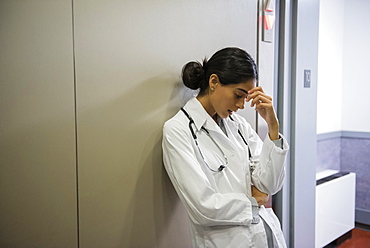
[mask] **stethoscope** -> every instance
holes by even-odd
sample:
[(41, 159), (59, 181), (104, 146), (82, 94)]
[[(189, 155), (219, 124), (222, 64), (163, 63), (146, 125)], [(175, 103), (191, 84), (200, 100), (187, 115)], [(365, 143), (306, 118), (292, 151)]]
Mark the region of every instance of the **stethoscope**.
[[(184, 108), (180, 108), (189, 120), (189, 128), (192, 134), (192, 136), (194, 140), (200, 154), (204, 162), (204, 163), (208, 168), (209, 169), (214, 172), (220, 172), (228, 166), (228, 160), (224, 152), (223, 151), (210, 134), (210, 132), (203, 126), (201, 127), (201, 131), (205, 132), (205, 133), (212, 141), (220, 151), (225, 159), (225, 163), (220, 165), (217, 170), (211, 168), (205, 160), (205, 159), (201, 150), (198, 144), (197, 137), (193, 129), (192, 125), (195, 125), (194, 121)], [(240, 130), (238, 128), (238, 132), (248, 149), (249, 155), (250, 168), (253, 172), (255, 166), (253, 161), (251, 159), (251, 152), (249, 146)], [(233, 121), (234, 121), (232, 117), (230, 115), (229, 118)]]

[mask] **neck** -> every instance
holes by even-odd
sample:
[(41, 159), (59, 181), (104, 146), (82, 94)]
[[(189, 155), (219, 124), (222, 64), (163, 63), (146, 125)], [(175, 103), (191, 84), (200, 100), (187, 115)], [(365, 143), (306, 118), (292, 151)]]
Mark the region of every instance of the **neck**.
[(217, 113), (215, 114), (212, 116), (211, 116), (214, 121), (218, 124), (218, 117)]
[(196, 96), (197, 99), (201, 104), (206, 111), (212, 118), (212, 119), (216, 121), (217, 124), (217, 114), (213, 107), (209, 98), (209, 96)]

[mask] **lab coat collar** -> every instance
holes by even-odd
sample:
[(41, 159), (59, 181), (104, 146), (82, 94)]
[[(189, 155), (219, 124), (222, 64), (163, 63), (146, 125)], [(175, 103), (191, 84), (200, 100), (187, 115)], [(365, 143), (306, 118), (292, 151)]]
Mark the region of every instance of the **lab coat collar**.
[[(229, 147), (233, 150), (236, 149), (235, 145), (230, 140), (212, 118), (206, 111), (199, 101), (195, 98), (193, 98), (187, 102), (187, 103), (184, 107), (186, 111), (187, 111), (194, 121), (195, 127), (198, 133), (203, 125), (207, 130), (217, 133), (220, 135), (217, 137), (223, 137), (217, 140), (224, 145)], [(234, 136), (236, 135), (239, 126), (238, 122), (234, 121), (228, 118), (222, 120), (226, 122), (226, 127), (228, 124), (231, 129), (228, 131), (232, 131)]]
[[(222, 136), (225, 135), (221, 129), (208, 113), (206, 111), (199, 101), (195, 98), (194, 98), (190, 100), (189, 100), (184, 107), (185, 107), (186, 112), (187, 111), (194, 121), (195, 126), (198, 132), (201, 128), (203, 126), (207, 129), (221, 134)], [(234, 134), (238, 132), (237, 131), (239, 127), (239, 123), (236, 121), (231, 120), (230, 118), (225, 118), (227, 119), (223, 119), (227, 124), (233, 132)]]
[(195, 126), (198, 132), (201, 128), (203, 126), (210, 130), (216, 130), (220, 129), (216, 123), (212, 118), (206, 111), (199, 101), (195, 98), (192, 98), (192, 99), (188, 101), (184, 107), (194, 121)]
[(234, 113), (231, 117), (230, 119), (230, 117), (223, 120), (226, 122), (230, 129), (237, 132), (240, 128), (240, 124), (236, 121), (236, 118), (234, 118), (234, 114), (235, 115)]
[[(228, 129), (227, 132), (231, 132), (235, 138), (239, 136), (238, 132), (241, 128), (241, 124), (237, 121), (237, 118), (234, 118), (232, 115), (231, 117), (223, 119), (225, 123), (225, 126), (229, 128)], [(237, 143), (236, 143), (234, 144), (239, 144)]]

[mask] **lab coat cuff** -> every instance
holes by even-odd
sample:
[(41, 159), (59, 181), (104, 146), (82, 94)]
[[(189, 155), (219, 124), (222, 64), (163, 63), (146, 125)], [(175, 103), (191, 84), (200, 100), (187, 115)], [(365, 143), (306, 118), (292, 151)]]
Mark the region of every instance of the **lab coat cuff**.
[(281, 136), (279, 134), (279, 139), (271, 141), (276, 145), (274, 146), (276, 146), (282, 149), (283, 147), (283, 140)]
[[(268, 134), (265, 139), (265, 143), (267, 139), (269, 144), (270, 143), (273, 144), (274, 147), (281, 148), (278, 150), (282, 151), (286, 151), (289, 150), (289, 146), (284, 136), (280, 133), (279, 134), (279, 139), (277, 140), (271, 140)], [(271, 150), (271, 145), (269, 145), (270, 147)]]

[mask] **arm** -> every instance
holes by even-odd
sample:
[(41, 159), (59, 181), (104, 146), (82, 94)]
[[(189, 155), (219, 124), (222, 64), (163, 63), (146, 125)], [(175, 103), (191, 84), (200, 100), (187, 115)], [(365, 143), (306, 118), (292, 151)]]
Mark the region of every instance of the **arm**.
[[(256, 168), (253, 172), (252, 179), (253, 184), (261, 191), (270, 194), (274, 194), (281, 189), (285, 175), (285, 167), (284, 167), (286, 155), (289, 148), (287, 142), (283, 136), (279, 134), (279, 123), (272, 104), (272, 98), (264, 93), (263, 89), (260, 87), (255, 87), (248, 92), (249, 94), (246, 100), (251, 102), (251, 106), (254, 107), (259, 114), (266, 122), (268, 126), (268, 135), (262, 145), (262, 150), (258, 144), (259, 140), (255, 136), (257, 135), (253, 130), (249, 132), (251, 141), (252, 157), (257, 159), (256, 164)], [(275, 145), (273, 141), (278, 140), (281, 139), (282, 146)]]
[(282, 188), (285, 176), (285, 161), (286, 157), (289, 147), (285, 138), (281, 136), (283, 140), (283, 148), (278, 147), (271, 141), (269, 137), (266, 137), (263, 143), (262, 150), (260, 154), (260, 158), (251, 176), (252, 181), (253, 185), (261, 191), (272, 195), (278, 192)]
[(193, 147), (194, 141), (187, 126), (182, 126), (181, 123), (173, 121), (165, 124), (163, 131), (163, 140), (162, 144), (163, 150), (163, 159), (164, 165), (173, 184), (190, 217), (194, 223), (207, 226), (220, 225), (248, 225), (252, 223), (252, 204), (245, 194), (239, 193), (220, 193), (212, 185), (203, 171), (201, 166), (198, 161)]

